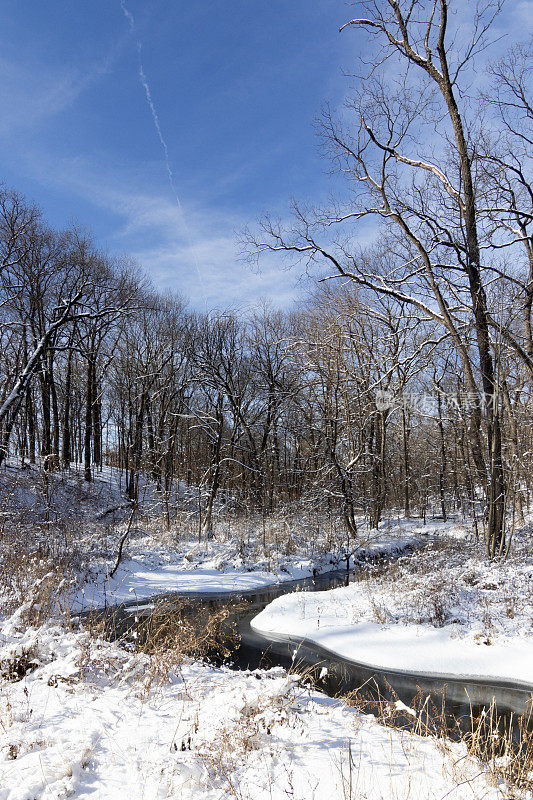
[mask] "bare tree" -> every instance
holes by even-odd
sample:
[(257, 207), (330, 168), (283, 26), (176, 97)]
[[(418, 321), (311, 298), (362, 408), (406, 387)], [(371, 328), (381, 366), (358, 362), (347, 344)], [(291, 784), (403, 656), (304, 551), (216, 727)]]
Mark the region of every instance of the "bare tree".
[[(325, 150), (350, 183), (350, 202), (337, 202), (324, 209), (305, 209), (295, 205), (295, 225), (289, 232), (267, 219), (264, 224), (265, 238), (249, 237), (256, 249), (295, 253), (354, 281), (377, 295), (388, 297), (413, 308), (421, 320), (430, 320), (442, 326), (459, 354), (469, 393), (482, 399), (471, 408), (471, 448), (479, 482), (486, 487), (487, 503), (486, 547), (490, 557), (505, 552), (505, 491), (498, 384), (490, 332), (494, 324), (488, 289), (495, 275), (481, 254), (488, 241), (483, 221), (485, 208), (479, 185), (474, 140), (476, 116), (469, 116), (469, 104), (463, 101), (460, 86), (487, 45), (490, 27), (501, 6), (499, 2), (473, 6), (467, 40), (451, 23), (449, 0), (422, 3), (411, 0), (372, 0), (358, 4), (364, 14), (344, 26), (368, 31), (377, 46), (369, 74), (360, 78), (353, 98), (348, 105), (354, 124), (353, 128), (326, 108), (320, 127)], [(363, 255), (352, 240), (358, 224), (371, 217), (381, 221), (385, 233), (380, 250)], [(482, 425), (485, 432), (485, 449), (481, 440)]]

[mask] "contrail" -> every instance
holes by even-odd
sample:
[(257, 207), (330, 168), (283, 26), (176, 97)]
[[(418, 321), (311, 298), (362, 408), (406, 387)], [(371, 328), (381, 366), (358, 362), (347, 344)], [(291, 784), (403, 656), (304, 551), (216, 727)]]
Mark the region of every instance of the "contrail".
[(177, 204), (181, 212), (182, 210), (180, 200), (174, 185), (174, 176), (170, 164), (168, 147), (162, 133), (158, 115), (153, 102), (149, 85), (141, 62), (140, 61), (139, 70), (139, 77), (144, 88), (147, 101), (151, 111), (155, 127), (164, 153), (166, 166), (169, 179), (172, 188), (175, 195)]
[(132, 15), (127, 8), (125, 3), (124, 0), (120, 0), (120, 4), (123, 12), (125, 16), (129, 23), (130, 29), (130, 30), (133, 34), (134, 31), (135, 25), (134, 19)]
[(158, 114), (152, 96), (149, 83), (143, 67), (142, 56), (142, 45), (135, 35), (135, 21), (134, 17), (127, 7), (124, 0), (120, 0), (120, 5), (124, 15), (129, 25), (130, 31), (135, 39), (139, 65), (138, 74), (140, 81), (145, 93), (147, 103), (150, 109), (154, 125), (163, 153), (170, 186), (183, 221), (184, 226), (187, 236), (190, 251), (192, 255), (194, 264), (198, 277), (207, 311), (207, 300), (204, 283), (200, 272), (198, 260), (193, 245), (191, 236), (175, 184), (174, 175), (171, 167), (168, 147), (162, 131)]

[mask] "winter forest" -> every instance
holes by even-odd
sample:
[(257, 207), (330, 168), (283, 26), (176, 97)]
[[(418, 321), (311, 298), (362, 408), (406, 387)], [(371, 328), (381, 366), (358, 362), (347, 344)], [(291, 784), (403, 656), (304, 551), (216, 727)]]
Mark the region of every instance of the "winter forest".
[[(139, 501), (139, 475), (150, 475), (163, 501), (167, 528), (179, 481), (198, 488), (202, 532), (211, 535), (213, 508), (225, 507), (234, 514), (267, 513), (297, 501), (327, 515), (342, 516), (348, 538), (357, 536), (356, 516), (363, 515), (371, 528), (378, 528), (384, 512), (401, 508), (406, 516), (458, 512), (471, 518), (491, 557), (505, 555), (515, 523), (523, 524), (530, 491), (531, 443), (529, 376), (533, 357), (528, 255), (527, 212), (509, 206), (503, 218), (490, 223), (501, 233), (516, 224), (509, 246), (524, 250), (523, 270), (507, 277), (497, 248), (495, 265), (477, 273), (473, 300), (467, 264), (450, 276), (441, 264), (402, 278), (400, 291), (396, 264), (388, 270), (378, 250), (363, 257), (380, 266), (375, 288), (370, 288), (370, 262), (361, 276), (339, 260), (336, 267), (349, 281), (323, 283), (309, 300), (288, 314), (260, 306), (247, 317), (233, 313), (190, 313), (178, 294), (157, 294), (134, 265), (111, 259), (76, 229), (59, 233), (48, 228), (39, 212), (13, 192), (4, 190), (2, 197), (2, 460), (10, 455), (52, 471), (82, 464), (84, 481), (90, 482), (105, 464), (122, 470), (124, 490), (131, 501)], [(483, 341), (478, 315), (488, 343), (485, 370), (480, 368)], [(440, 308), (428, 300), (430, 276)], [(312, 239), (305, 247), (326, 257)], [(467, 244), (447, 241), (461, 253)], [(483, 314), (473, 312), (474, 303), (483, 303)]]
[[(180, 285), (162, 288), (139, 260), (102, 245), (81, 219), (60, 227), (48, 221), (47, 207), (4, 182), (0, 193), (0, 800), (112, 798), (273, 798), (528, 798), (533, 796), (533, 564), (531, 555), (533, 508), (533, 226), (531, 52), (527, 36), (501, 34), (517, 9), (512, 3), (441, 0), (368, 0), (347, 4), (339, 37), (364, 42), (364, 58), (347, 66), (343, 106), (324, 104), (314, 121), (321, 162), (332, 186), (325, 202), (297, 196), (285, 218), (267, 210), (237, 230), (239, 258), (254, 273), (266, 262), (307, 280), (307, 288), (289, 307), (261, 297), (249, 306), (194, 307)], [(139, 73), (172, 181), (174, 176), (137, 42)], [(128, 6), (120, 5), (133, 37), (137, 22)], [(531, 3), (519, 11), (532, 21)]]

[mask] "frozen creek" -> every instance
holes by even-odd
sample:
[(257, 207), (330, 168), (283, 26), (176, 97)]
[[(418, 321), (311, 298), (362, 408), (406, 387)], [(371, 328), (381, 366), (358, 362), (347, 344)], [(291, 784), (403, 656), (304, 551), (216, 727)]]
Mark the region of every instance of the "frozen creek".
[(499, 713), (519, 715), (527, 711), (533, 695), (533, 685), (523, 681), (480, 677), (468, 675), (438, 673), (377, 666), (342, 655), (298, 633), (280, 633), (262, 631), (253, 626), (253, 621), (274, 599), (296, 592), (320, 592), (347, 585), (360, 577), (360, 567), (350, 570), (336, 570), (312, 577), (245, 591), (212, 593), (184, 592), (152, 598), (148, 601), (131, 603), (107, 611), (121, 631), (135, 627), (139, 621), (146, 620), (160, 601), (176, 601), (177, 606), (185, 600), (198, 619), (198, 611), (213, 612), (226, 605), (229, 609), (226, 629), (236, 628), (239, 640), (237, 644), (228, 641), (224, 643), (231, 648), (230, 657), (223, 656), (220, 650), (209, 654), (215, 663), (226, 663), (237, 669), (251, 670), (276, 666), (295, 667), (296, 671), (309, 670), (320, 689), (331, 696), (343, 695), (365, 686), (364, 696), (371, 699), (397, 697), (408, 706), (419, 692), (430, 697), (436, 709), (443, 709), (452, 717), (469, 719), (472, 710), (475, 714), (494, 701)]

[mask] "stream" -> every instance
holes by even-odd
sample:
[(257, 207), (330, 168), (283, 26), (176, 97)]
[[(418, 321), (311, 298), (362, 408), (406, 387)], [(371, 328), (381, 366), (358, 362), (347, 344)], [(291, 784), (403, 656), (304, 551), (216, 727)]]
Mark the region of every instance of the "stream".
[(531, 709), (533, 686), (509, 680), (483, 679), (466, 676), (432, 674), (391, 669), (384, 670), (340, 656), (302, 637), (258, 633), (251, 626), (251, 620), (275, 598), (296, 591), (325, 591), (361, 579), (363, 567), (359, 566), (349, 571), (338, 569), (312, 577), (284, 582), (261, 588), (237, 592), (211, 593), (171, 593), (107, 610), (103, 616), (113, 620), (114, 635), (126, 636), (147, 621), (161, 601), (165, 604), (165, 613), (172, 614), (172, 607), (187, 609), (198, 627), (211, 613), (226, 609), (228, 614), (219, 647), (211, 648), (208, 660), (217, 665), (225, 664), (234, 669), (251, 670), (280, 666), (305, 673), (318, 689), (331, 696), (344, 696), (358, 690), (358, 698), (366, 701), (368, 710), (383, 700), (400, 701), (409, 707), (420, 707), (420, 698), (425, 699), (424, 712), (428, 724), (447, 719), (453, 728), (463, 719), (462, 729), (470, 725), (471, 715), (476, 717), (494, 701), (503, 726), (513, 724), (513, 720)]

